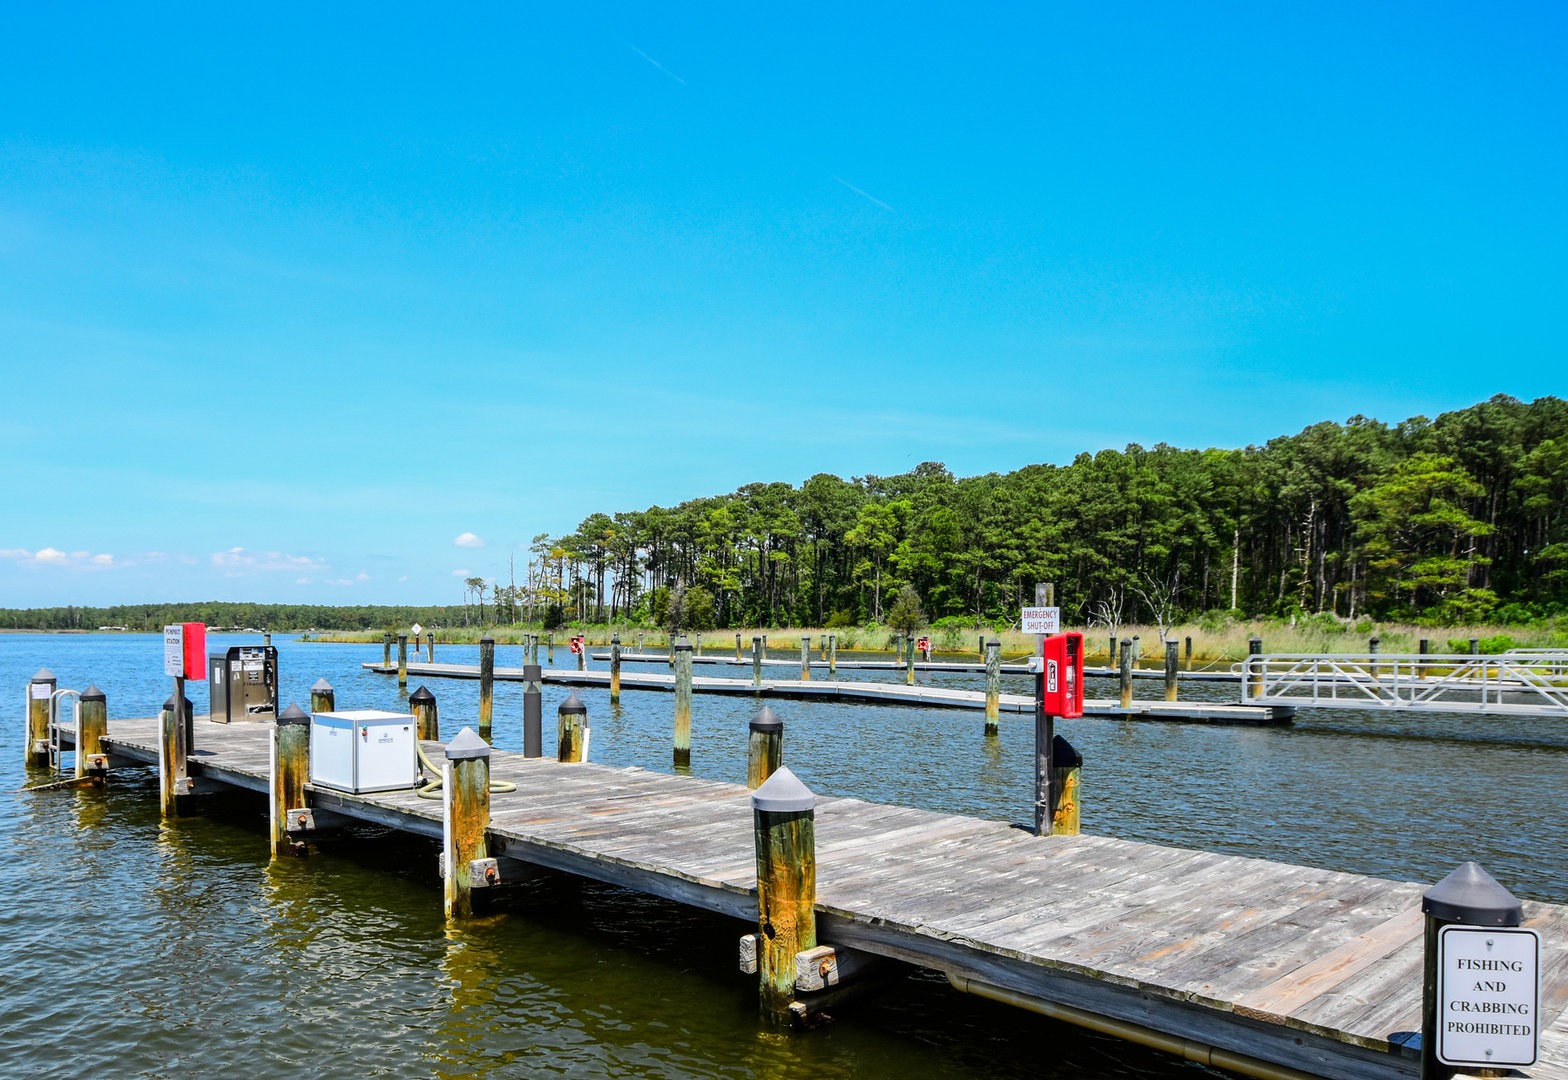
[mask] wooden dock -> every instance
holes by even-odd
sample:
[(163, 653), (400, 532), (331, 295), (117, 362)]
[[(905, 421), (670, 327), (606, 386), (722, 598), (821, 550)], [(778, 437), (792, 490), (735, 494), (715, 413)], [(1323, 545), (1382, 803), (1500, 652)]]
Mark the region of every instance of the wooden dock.
[[(1424, 885), (1093, 836), (1036, 837), (1009, 824), (821, 796), (816, 803), (818, 932), (821, 941), (942, 971), (958, 988), (1046, 1011), (1059, 1009), (1092, 1027), (1097, 1018), (1178, 1039), (1190, 1058), (1264, 1076), (1273, 1065), (1339, 1080), (1411, 1080), (1420, 1069), (1409, 1035), (1420, 1030), (1423, 922), (1418, 909)], [(565, 764), (494, 749), (489, 775), (518, 787), (491, 797), (490, 849), (507, 857), (636, 890), (757, 925), (753, 813), (746, 787), (696, 778), (591, 764)], [(1543, 937), (1540, 1062), (1520, 1074), (1536, 1080), (1568, 1080), (1568, 908), (1527, 902), (1524, 917)], [(198, 722), (190, 771), (199, 784), (267, 791), (272, 724)], [(324, 821), (333, 813), (430, 837), (442, 835), (441, 805), (404, 791), (358, 796), (313, 788), (310, 802)], [(105, 746), (117, 760), (156, 763), (159, 725), (153, 720), (113, 720)]]
[[(691, 688), (697, 693), (752, 695), (773, 698), (984, 710), (984, 691), (864, 681), (832, 681), (764, 678), (759, 686), (747, 679), (694, 675)], [(1283, 706), (1256, 706), (1225, 703), (1136, 699), (1125, 709), (1118, 700), (1090, 699), (1084, 702), (1084, 715), (1108, 719), (1174, 721), (1254, 726), (1287, 724), (1293, 721), (1295, 709)], [(480, 679), (479, 665), (411, 662), (406, 666), (409, 678)], [(543, 668), (542, 681), (559, 685), (609, 687), (609, 671)], [(621, 672), (621, 689), (673, 692), (676, 678), (668, 673)], [(1000, 712), (1033, 716), (1033, 697), (1003, 693), (999, 698)], [(494, 668), (495, 680), (523, 682), (523, 668)], [(364, 668), (384, 674), (396, 674), (397, 666), (365, 661)]]
[[(985, 673), (986, 665), (981, 661), (928, 661), (917, 660), (914, 667), (917, 672)], [(902, 672), (906, 670), (905, 661), (857, 660), (838, 659), (833, 666), (848, 670), (882, 670)], [(1228, 670), (1177, 671), (1178, 681), (1201, 681), (1239, 683), (1241, 679), (1239, 672)], [(737, 661), (733, 656), (712, 655), (692, 656), (693, 664), (719, 665), (750, 668), (754, 662), (749, 656)], [(668, 655), (657, 653), (622, 653), (622, 664), (634, 663), (668, 665)], [(784, 667), (799, 671), (799, 658), (763, 657), (761, 662), (764, 667)], [(1134, 668), (1131, 675), (1135, 679), (1164, 680), (1164, 669)], [(1085, 677), (1106, 678), (1120, 678), (1117, 669), (1085, 667)], [(999, 672), (1004, 675), (1027, 675), (1030, 671), (1026, 664), (1002, 663)], [(813, 659), (808, 664), (813, 671), (830, 669), (827, 661)], [(594, 661), (607, 664), (611, 657), (606, 653), (594, 653), (589, 655)]]

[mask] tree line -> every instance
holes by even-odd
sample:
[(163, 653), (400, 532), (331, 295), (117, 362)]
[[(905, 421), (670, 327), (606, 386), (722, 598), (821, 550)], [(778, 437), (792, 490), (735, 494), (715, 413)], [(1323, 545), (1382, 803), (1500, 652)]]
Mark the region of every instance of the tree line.
[(1552, 396), (1529, 402), (1501, 395), (1461, 410), (1389, 424), (1358, 415), (1239, 449), (1182, 449), (1162, 443), (1079, 455), (1067, 465), (1035, 464), (1008, 473), (958, 477), (934, 461), (897, 476), (840, 477), (821, 472), (798, 485), (760, 482), (668, 507), (591, 514), (571, 535), (535, 537), (524, 583), (496, 590), (502, 611), (534, 616), (542, 606), (585, 621), (658, 618), (674, 594), (698, 613), (688, 626), (832, 626), (884, 620), (891, 597), (909, 585), (932, 617), (1007, 625), (1041, 581), (1055, 581), (1065, 614), (1076, 623), (1166, 622), (1212, 609), (1265, 617), (1311, 614), (1467, 624), (1492, 619), (1517, 622), (1568, 613), (1568, 402)]
[(1568, 402), (1552, 396), (1525, 402), (1501, 395), (1461, 410), (1389, 424), (1360, 416), (1315, 424), (1257, 447), (1193, 450), (1161, 444), (1079, 454), (1069, 465), (1033, 464), (1008, 473), (960, 477), (933, 461), (896, 476), (816, 474), (799, 485), (764, 481), (667, 507), (591, 513), (571, 535), (533, 537), (519, 581), (514, 557), (504, 580), (473, 576), (464, 582), (463, 604), (438, 607), (342, 607), (242, 604), (157, 605), (0, 611), (0, 627), (61, 629), (116, 625), (150, 629), (184, 618), (216, 625), (335, 630), (512, 623), (639, 622), (688, 628), (851, 625), (886, 621), (894, 596), (912, 588), (931, 619), (1007, 626), (1041, 581), (1053, 581), (1067, 621), (1082, 624), (1162, 623), (1216, 609), (1244, 616), (1316, 615), (1439, 623), (1520, 622), (1568, 614)]

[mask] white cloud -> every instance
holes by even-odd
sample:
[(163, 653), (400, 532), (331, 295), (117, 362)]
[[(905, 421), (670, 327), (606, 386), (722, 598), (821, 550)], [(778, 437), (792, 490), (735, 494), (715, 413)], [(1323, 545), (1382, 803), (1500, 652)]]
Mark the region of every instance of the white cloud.
[(274, 551), (266, 552), (251, 552), (240, 545), (222, 552), (213, 553), (210, 557), (211, 564), (223, 570), (226, 577), (240, 577), (251, 573), (280, 571), (296, 573), (307, 572), (320, 572), (329, 568), (325, 561), (308, 556), (291, 555)]
[(301, 585), (308, 585), (312, 584), (312, 579), (308, 577), (301, 577), (296, 579), (296, 584)]
[(37, 552), (34, 558), (40, 562), (63, 563), (69, 558), (65, 553), (51, 547), (47, 547)]
[(104, 553), (95, 554), (84, 549), (67, 553), (49, 546), (35, 552), (24, 549), (0, 549), (0, 559), (12, 561), (24, 566), (58, 566), (81, 570), (100, 570), (113, 568), (119, 565), (112, 554)]
[(455, 546), (470, 548), (481, 548), (485, 546), (485, 541), (474, 533), (465, 531), (455, 538), (453, 542)]
[(362, 583), (371, 581), (370, 575), (366, 572), (362, 570), (356, 575), (355, 580)]
[(455, 577), (466, 578), (470, 576), (469, 570), (465, 569), (454, 569), (450, 574)]

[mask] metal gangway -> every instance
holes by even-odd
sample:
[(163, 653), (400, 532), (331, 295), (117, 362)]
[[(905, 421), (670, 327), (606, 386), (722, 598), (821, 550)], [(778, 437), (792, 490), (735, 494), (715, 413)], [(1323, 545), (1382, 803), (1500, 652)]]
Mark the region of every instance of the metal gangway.
[(1568, 716), (1568, 649), (1492, 655), (1366, 654), (1273, 654), (1249, 656), (1240, 666), (1242, 703), (1334, 708), (1385, 709), (1541, 716)]

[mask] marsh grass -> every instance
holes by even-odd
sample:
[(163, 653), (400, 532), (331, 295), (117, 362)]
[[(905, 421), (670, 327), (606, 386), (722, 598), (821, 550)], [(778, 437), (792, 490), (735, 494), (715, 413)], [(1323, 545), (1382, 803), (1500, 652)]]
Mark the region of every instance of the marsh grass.
[[(1250, 637), (1261, 637), (1265, 653), (1365, 654), (1372, 636), (1378, 636), (1382, 654), (1415, 654), (1421, 638), (1429, 639), (1431, 653), (1464, 652), (1471, 637), (1485, 642), (1485, 652), (1513, 647), (1568, 648), (1568, 626), (1553, 624), (1527, 627), (1491, 625), (1464, 627), (1422, 627), (1400, 624), (1375, 624), (1367, 620), (1347, 626), (1325, 618), (1305, 618), (1294, 625), (1279, 619), (1236, 621), (1220, 616), (1209, 616), (1173, 627), (1169, 633), (1178, 642), (1192, 636), (1194, 668), (1222, 664), (1245, 658)], [(801, 635), (810, 635), (813, 655), (818, 655), (828, 633), (836, 633), (839, 652), (891, 652), (896, 633), (880, 625), (836, 628), (740, 629), (743, 655), (750, 656), (751, 638), (766, 633), (770, 653), (799, 650)], [(937, 658), (980, 660), (979, 639), (1000, 637), (1004, 659), (1014, 659), (1031, 654), (1036, 638), (1013, 629), (977, 628), (967, 630), (948, 626), (931, 631)], [(582, 632), (591, 646), (607, 646), (618, 631), (624, 648), (633, 649), (641, 632), (645, 650), (667, 650), (670, 641), (662, 629), (593, 624), (554, 631), (556, 646), (564, 648), (571, 635)], [(474, 644), (487, 632), (501, 645), (521, 645), (529, 629), (520, 627), (448, 628), (437, 632), (437, 643)], [(1156, 626), (1130, 625), (1116, 628), (1116, 639), (1137, 637), (1141, 665), (1163, 665), (1163, 651)], [(1085, 634), (1085, 661), (1093, 666), (1107, 663), (1111, 629), (1071, 627)], [(704, 654), (733, 653), (736, 628), (702, 632), (701, 644)], [(380, 643), (382, 631), (310, 634), (310, 641)]]

